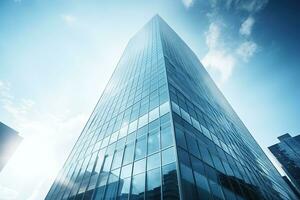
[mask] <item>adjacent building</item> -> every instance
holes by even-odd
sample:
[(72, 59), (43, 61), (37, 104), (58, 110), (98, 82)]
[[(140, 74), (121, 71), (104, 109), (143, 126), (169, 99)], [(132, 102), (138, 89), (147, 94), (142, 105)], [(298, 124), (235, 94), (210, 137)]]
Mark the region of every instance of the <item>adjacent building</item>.
[(15, 130), (0, 122), (0, 173), (8, 161), (15, 151), (18, 146), (22, 140), (22, 139)]
[(293, 137), (289, 134), (285, 134), (283, 135), (278, 137), (278, 138), (280, 142), (269, 147), (269, 149), (276, 158), (280, 163), (283, 169), (289, 177), (293, 185), (297, 188), (298, 192), (300, 191), (300, 135)]
[(129, 42), (109, 82), (68, 158), (47, 195), (46, 200), (70, 199), (74, 200), (109, 199), (182, 199), (186, 200), (201, 199), (255, 200), (262, 199), (296, 199), (292, 192), (219, 90), (194, 53), (184, 42), (159, 16), (155, 16)]

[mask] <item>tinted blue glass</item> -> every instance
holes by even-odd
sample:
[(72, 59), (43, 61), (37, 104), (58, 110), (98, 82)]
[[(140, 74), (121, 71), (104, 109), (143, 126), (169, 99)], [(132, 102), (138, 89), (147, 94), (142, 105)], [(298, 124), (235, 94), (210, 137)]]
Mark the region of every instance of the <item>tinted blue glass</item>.
[(159, 132), (154, 132), (154, 133), (149, 135), (148, 140), (148, 154), (151, 154), (159, 150), (160, 138)]
[(132, 164), (128, 164), (130, 165), (123, 166), (121, 170), (121, 176), (120, 174), (121, 179), (123, 179), (131, 176), (132, 166)]
[(169, 147), (167, 146), (173, 145), (173, 135), (171, 131), (171, 128), (169, 127), (167, 127), (161, 130), (161, 142), (162, 148)]
[(147, 170), (150, 170), (155, 168), (160, 167), (161, 163), (160, 153), (155, 153), (157, 154), (154, 154), (148, 157), (147, 160)]
[(130, 143), (132, 144), (128, 144), (125, 148), (124, 154), (123, 165), (125, 165), (132, 162), (133, 161), (134, 149), (134, 143)]
[(135, 176), (134, 175), (132, 179), (131, 192), (130, 199), (144, 199), (145, 183), (145, 173), (140, 174)]
[(162, 165), (165, 165), (170, 163), (175, 162), (175, 154), (173, 146), (172, 148), (169, 148), (163, 151), (162, 152)]
[(162, 171), (163, 187), (163, 199), (175, 199), (173, 200), (179, 199), (179, 192), (177, 178), (176, 166), (175, 163), (173, 163), (162, 167)]
[(152, 200), (161, 199), (161, 175), (160, 170), (159, 168), (147, 172), (147, 188), (146, 199)]
[(119, 186), (119, 190), (118, 194), (119, 194), (117, 199), (122, 200), (128, 199), (130, 190), (130, 184), (131, 178), (128, 178), (124, 179), (120, 179)]
[(143, 138), (139, 138), (136, 143), (135, 154), (135, 160), (137, 160), (141, 158), (145, 157), (147, 149), (146, 137), (141, 137)]
[(134, 163), (133, 175), (139, 174), (140, 173), (145, 172), (146, 166), (146, 159), (142, 159), (140, 160), (139, 160)]

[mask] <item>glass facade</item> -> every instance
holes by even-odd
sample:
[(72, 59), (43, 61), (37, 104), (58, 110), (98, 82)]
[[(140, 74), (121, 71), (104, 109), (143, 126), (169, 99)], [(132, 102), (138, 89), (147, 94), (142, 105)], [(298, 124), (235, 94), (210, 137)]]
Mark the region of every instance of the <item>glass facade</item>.
[(4, 167), (19, 145), (21, 143), (22, 139), (15, 130), (0, 122), (0, 172)]
[(76, 200), (107, 199), (210, 199), (290, 199), (294, 198), (283, 180), (256, 142), (217, 88), (195, 55), (179, 37), (159, 16), (155, 16), (129, 42), (111, 78), (64, 166), (57, 177), (46, 197), (47, 200), (67, 199)]
[(291, 180), (291, 181), (298, 191), (299, 194), (300, 192), (300, 135), (293, 137), (292, 138), (289, 134), (285, 134), (277, 138), (281, 141), (280, 142), (269, 147), (269, 149), (276, 158), (280, 163), (282, 167)]

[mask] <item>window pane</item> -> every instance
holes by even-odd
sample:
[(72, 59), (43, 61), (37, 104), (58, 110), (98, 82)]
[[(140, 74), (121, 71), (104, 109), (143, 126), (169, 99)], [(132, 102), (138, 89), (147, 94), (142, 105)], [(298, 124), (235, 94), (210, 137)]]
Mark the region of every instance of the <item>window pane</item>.
[(137, 138), (147, 134), (148, 132), (148, 126), (145, 126), (137, 130)]
[(171, 130), (171, 127), (169, 126), (161, 130), (161, 142), (162, 148), (169, 147), (167, 146), (173, 145), (173, 138)]
[(173, 146), (172, 148), (169, 148), (163, 151), (162, 152), (162, 165), (165, 165), (175, 161), (175, 154)]
[(213, 194), (214, 198), (217, 199), (224, 199), (224, 197), (223, 193), (221, 189), (221, 186), (217, 183), (215, 181), (209, 180), (209, 184), (211, 189), (211, 194)]
[(132, 133), (127, 135), (127, 141), (126, 142), (127, 144), (135, 140), (135, 132)]
[(127, 135), (128, 125), (126, 125), (126, 126), (120, 129), (119, 138), (121, 138)]
[(153, 110), (149, 112), (149, 122), (151, 122), (158, 118), (159, 116), (159, 107), (158, 107)]
[(137, 140), (135, 154), (135, 160), (137, 160), (141, 158), (145, 157), (146, 153), (147, 144), (146, 143), (146, 137), (141, 137), (143, 138), (140, 138)]
[(176, 141), (179, 146), (185, 148), (183, 149), (187, 149), (186, 144), (185, 136), (183, 131), (178, 128), (175, 129)]
[(121, 166), (122, 159), (123, 153), (123, 151), (119, 151), (117, 152), (116, 152), (113, 160), (112, 169), (115, 169)]
[(110, 173), (105, 194), (105, 199), (114, 199), (116, 195), (117, 190), (118, 190), (119, 170), (116, 171), (111, 173)]
[(133, 174), (134, 175), (144, 172), (145, 172), (146, 164), (146, 159), (142, 159), (142, 160), (137, 161), (134, 163), (134, 167)]
[(209, 184), (208, 186), (207, 178), (204, 176), (196, 172), (194, 172), (195, 179), (196, 183), (199, 196), (199, 198), (202, 197), (205, 199), (209, 199), (210, 193)]
[(146, 195), (147, 199), (152, 200), (161, 199), (161, 188), (160, 190), (161, 184), (161, 177), (160, 170), (159, 168), (147, 172), (147, 191)]
[(170, 107), (169, 106), (169, 102), (165, 102), (164, 104), (160, 105), (160, 116), (162, 116), (167, 113), (169, 112)]
[(184, 199), (190, 199), (188, 200), (198, 199), (195, 185), (192, 171), (189, 167), (183, 164), (180, 164), (180, 169), (182, 180), (183, 193)]
[(104, 137), (102, 144), (101, 143), (101, 148), (102, 148), (108, 145), (109, 140), (109, 136), (105, 138)]
[(156, 154), (149, 156), (147, 162), (147, 170), (150, 170), (156, 168), (160, 166), (160, 153), (156, 153)]
[(118, 136), (119, 132), (117, 131), (118, 132), (114, 132), (111, 136), (109, 144), (111, 144), (116, 141), (117, 141)]
[(104, 172), (108, 172), (110, 169), (111, 164), (112, 160), (112, 155), (109, 155), (105, 157), (104, 161), (103, 170)]
[(159, 136), (159, 132), (155, 132), (154, 134), (149, 135), (148, 140), (148, 154), (151, 154), (159, 150), (160, 143)]
[(129, 124), (129, 128), (128, 133), (130, 133), (136, 130), (137, 128), (137, 120), (134, 121)]
[(131, 194), (130, 199), (144, 199), (145, 185), (145, 173), (144, 173), (137, 175), (132, 178)]
[(167, 165), (162, 168), (163, 187), (163, 199), (170, 199), (179, 200), (179, 196), (178, 183), (177, 178), (176, 167), (175, 163), (174, 163)]
[(140, 128), (147, 124), (148, 122), (148, 113), (139, 118), (138, 127), (139, 128)]
[(132, 144), (128, 144), (125, 148), (124, 157), (123, 165), (125, 165), (129, 163), (133, 162), (134, 147), (134, 143), (130, 143)]
[(123, 166), (121, 172), (120, 178), (123, 179), (131, 176), (132, 164), (128, 164), (130, 165)]
[(118, 199), (121, 200), (125, 200), (125, 199), (127, 200), (129, 195), (130, 189), (130, 181), (131, 179), (129, 178), (125, 178), (127, 179), (120, 180), (119, 188), (119, 192), (118, 192), (119, 194)]
[(187, 144), (190, 154), (191, 152), (194, 156), (199, 157), (200, 157), (200, 153), (199, 152), (197, 143), (196, 138), (192, 137), (191, 135), (187, 133), (186, 135), (185, 133), (186, 137)]

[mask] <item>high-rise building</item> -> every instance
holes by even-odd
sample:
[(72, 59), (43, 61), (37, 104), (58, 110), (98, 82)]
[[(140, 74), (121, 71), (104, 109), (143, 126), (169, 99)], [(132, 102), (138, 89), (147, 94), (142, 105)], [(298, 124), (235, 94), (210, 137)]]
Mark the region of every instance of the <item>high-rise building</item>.
[(152, 19), (129, 42), (111, 78), (65, 164), (59, 173), (46, 198), (47, 200), (70, 199), (74, 200), (107, 199), (180, 199), (190, 200), (197, 199), (249, 199), (253, 200), (262, 199), (295, 199), (289, 188), (218, 89), (193, 52), (180, 38), (158, 15)]
[(13, 154), (21, 141), (22, 141), (22, 139), (15, 130), (14, 130), (1, 122), (0, 123), (0, 171), (2, 171), (2, 170)]
[(292, 138), (290, 134), (285, 134), (283, 135), (278, 137), (278, 138), (280, 142), (269, 147), (269, 149), (276, 158), (280, 163), (283, 169), (289, 177), (293, 185), (297, 188), (298, 192), (300, 191), (300, 135), (293, 137)]

